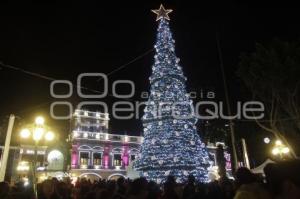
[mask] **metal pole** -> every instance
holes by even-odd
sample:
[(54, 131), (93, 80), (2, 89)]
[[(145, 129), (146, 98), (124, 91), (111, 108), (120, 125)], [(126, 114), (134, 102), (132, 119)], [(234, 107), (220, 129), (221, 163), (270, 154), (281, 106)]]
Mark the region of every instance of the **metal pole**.
[[(225, 94), (225, 98), (227, 106), (228, 115), (231, 115), (231, 110), (229, 101), (229, 97), (228, 92), (226, 78), (225, 74), (224, 69), (223, 61), (221, 48), (219, 39), (218, 34), (216, 34), (217, 46), (219, 58), (221, 71), (222, 73), (224, 90)], [(231, 144), (233, 159), (233, 171), (234, 171), (238, 168), (238, 164), (236, 148), (235, 143), (235, 135), (233, 123), (232, 119), (229, 119), (230, 132)]]
[(1, 160), (0, 177), (0, 182), (4, 181), (6, 170), (8, 158), (10, 147), (11, 136), (14, 123), (15, 117), (13, 114), (11, 114), (9, 120), (7, 131), (5, 143), (3, 154)]
[(243, 149), (243, 153), (245, 166), (246, 167), (249, 169), (250, 169), (250, 166), (248, 153), (245, 139), (243, 137), (241, 140)]
[(34, 155), (35, 157), (34, 156), (33, 169), (33, 187), (34, 195), (34, 199), (38, 199), (37, 190), (37, 182), (36, 178), (37, 164), (37, 151), (38, 141), (35, 141)]

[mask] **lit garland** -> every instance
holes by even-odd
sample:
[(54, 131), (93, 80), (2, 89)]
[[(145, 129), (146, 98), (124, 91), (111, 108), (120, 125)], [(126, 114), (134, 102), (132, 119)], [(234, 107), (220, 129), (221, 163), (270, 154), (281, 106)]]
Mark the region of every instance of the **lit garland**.
[[(152, 74), (149, 79), (151, 84), (151, 92), (144, 111), (143, 121), (144, 129), (144, 141), (141, 147), (141, 152), (134, 166), (137, 170), (141, 171), (142, 175), (149, 180), (153, 180), (159, 183), (163, 182), (169, 174), (175, 176), (178, 182), (182, 182), (186, 180), (189, 175), (194, 175), (197, 180), (203, 182), (207, 181), (207, 168), (209, 165), (209, 159), (205, 144), (201, 142), (199, 135), (197, 133), (195, 125), (197, 121), (191, 109), (192, 105), (192, 101), (187, 93), (185, 84), (186, 78), (179, 63), (180, 59), (175, 56), (175, 42), (172, 38), (168, 22), (165, 18), (161, 18), (159, 23), (156, 47), (155, 63), (152, 68)], [(172, 113), (182, 116), (180, 118), (174, 117)]]

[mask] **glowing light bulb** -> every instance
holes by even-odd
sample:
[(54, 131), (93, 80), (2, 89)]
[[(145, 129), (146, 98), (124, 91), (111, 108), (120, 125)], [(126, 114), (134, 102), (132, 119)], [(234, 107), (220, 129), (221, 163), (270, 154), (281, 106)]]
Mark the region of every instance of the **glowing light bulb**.
[(20, 132), (20, 136), (23, 138), (28, 138), (30, 135), (30, 131), (28, 129), (24, 129)]
[(280, 152), (278, 148), (275, 148), (272, 150), (272, 154), (275, 155), (279, 154), (279, 152)]
[(274, 143), (277, 145), (282, 145), (282, 142), (279, 140), (278, 140)]
[(52, 141), (54, 138), (54, 133), (50, 131), (46, 133), (45, 138), (47, 141)]
[(39, 116), (37, 118), (36, 116), (35, 123), (38, 125), (43, 125), (45, 120), (44, 119), (43, 117)]
[(290, 152), (290, 149), (288, 147), (284, 147), (282, 150), (283, 153), (286, 154)]
[(270, 138), (266, 137), (264, 139), (264, 143), (269, 144), (270, 142)]

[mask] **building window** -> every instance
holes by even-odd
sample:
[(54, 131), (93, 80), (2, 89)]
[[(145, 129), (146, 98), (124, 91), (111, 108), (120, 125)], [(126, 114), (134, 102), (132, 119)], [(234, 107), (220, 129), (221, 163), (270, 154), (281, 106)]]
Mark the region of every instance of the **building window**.
[(83, 137), (86, 138), (88, 137), (88, 133), (84, 133)]
[[(32, 162), (35, 158), (35, 156), (31, 154), (22, 154), (21, 161)], [(38, 154), (37, 156), (37, 160), (36, 164), (38, 168), (39, 167), (43, 166), (45, 157), (46, 156)]]
[(139, 140), (137, 138), (133, 137), (131, 137), (130, 140), (130, 142), (137, 142)]
[(112, 140), (117, 141), (121, 141), (121, 136), (112, 136)]
[(121, 154), (114, 154), (114, 163), (113, 161), (114, 165), (115, 166), (122, 166), (122, 161)]
[(93, 153), (93, 165), (101, 165), (102, 163), (102, 154), (100, 153)]
[(87, 152), (80, 152), (80, 165), (88, 165), (89, 161), (88, 163), (89, 159), (89, 153)]
[(79, 134), (77, 131), (73, 131), (73, 137), (76, 138), (80, 135)]

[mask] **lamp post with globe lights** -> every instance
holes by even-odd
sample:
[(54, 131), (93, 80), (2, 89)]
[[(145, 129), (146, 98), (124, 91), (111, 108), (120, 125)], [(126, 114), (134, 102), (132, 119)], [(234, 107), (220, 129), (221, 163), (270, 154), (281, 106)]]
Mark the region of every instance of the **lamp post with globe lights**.
[(43, 117), (39, 116), (37, 117), (36, 117), (34, 125), (32, 125), (28, 128), (22, 129), (20, 132), (20, 137), (23, 139), (32, 139), (34, 142), (34, 160), (32, 165), (33, 181), (33, 185), (34, 197), (37, 198), (37, 182), (36, 178), (37, 162), (37, 151), (38, 145), (41, 140), (50, 141), (52, 141), (55, 137), (54, 133), (52, 131), (48, 131), (48, 129), (44, 124), (45, 121)]
[(286, 156), (290, 153), (290, 149), (286, 146), (283, 144), (281, 140), (277, 140), (275, 143), (275, 145), (272, 150), (272, 154), (275, 156), (279, 156), (281, 160), (284, 160), (284, 156)]

